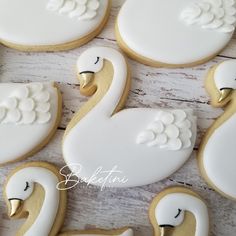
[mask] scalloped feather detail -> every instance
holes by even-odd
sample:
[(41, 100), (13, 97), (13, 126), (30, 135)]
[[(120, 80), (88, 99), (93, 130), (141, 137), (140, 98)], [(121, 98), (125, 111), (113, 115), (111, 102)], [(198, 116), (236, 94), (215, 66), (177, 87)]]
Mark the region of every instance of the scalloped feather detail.
[(188, 25), (198, 25), (202, 28), (208, 30), (212, 30), (223, 33), (231, 33), (235, 30), (236, 22), (236, 0), (201, 0), (203, 1), (196, 2), (192, 4), (183, 10), (181, 17)]
[(47, 10), (53, 11), (58, 13), (61, 14), (65, 14), (67, 15), (71, 18), (76, 18), (79, 20), (91, 20), (93, 19), (97, 16), (99, 7), (100, 7), (100, 0), (49, 0), (49, 1), (47, 5)]
[(51, 119), (52, 114), (50, 113), (51, 103), (50, 105), (51, 96), (50, 92), (47, 86), (42, 83), (32, 83), (30, 84), (24, 85), (18, 89), (17, 89), (6, 98), (0, 102), (0, 124), (14, 124), (18, 125), (37, 124), (44, 124), (48, 123)]
[(191, 120), (193, 117), (192, 113), (182, 110), (163, 110), (158, 113), (154, 121), (148, 126), (146, 130), (140, 133), (137, 138), (136, 143), (142, 145), (146, 145), (149, 147), (157, 147), (163, 149), (175, 151), (190, 148), (192, 145), (192, 124)]

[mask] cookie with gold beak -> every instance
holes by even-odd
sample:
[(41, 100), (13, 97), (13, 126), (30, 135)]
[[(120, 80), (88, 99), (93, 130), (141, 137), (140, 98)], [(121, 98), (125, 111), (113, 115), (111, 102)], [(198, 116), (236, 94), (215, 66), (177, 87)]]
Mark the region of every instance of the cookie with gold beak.
[(236, 135), (235, 131), (236, 127), (236, 60), (227, 60), (213, 67), (209, 72), (206, 81), (206, 86), (211, 98), (211, 104), (215, 107), (224, 108), (224, 113), (218, 118), (216, 120), (208, 130), (200, 146), (198, 158), (200, 169), (203, 176), (210, 186), (223, 195), (236, 201), (236, 187), (235, 183), (236, 175), (236, 160), (235, 155)]

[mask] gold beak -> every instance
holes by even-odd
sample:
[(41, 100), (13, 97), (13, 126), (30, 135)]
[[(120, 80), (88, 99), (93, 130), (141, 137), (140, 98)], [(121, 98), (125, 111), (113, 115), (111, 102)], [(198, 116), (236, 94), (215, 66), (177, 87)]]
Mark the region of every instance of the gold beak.
[(223, 88), (225, 89), (221, 89), (220, 92), (220, 97), (218, 101), (220, 103), (230, 96), (231, 92), (232, 94), (233, 89), (229, 88)]
[(91, 83), (94, 77), (94, 73), (92, 72), (83, 72), (79, 74), (79, 79), (81, 88), (84, 88)]
[(171, 236), (171, 232), (173, 231), (173, 227), (161, 227), (161, 236)]
[(9, 199), (10, 207), (10, 212), (9, 216), (12, 217), (16, 215), (20, 211), (22, 204), (23, 201), (19, 199)]

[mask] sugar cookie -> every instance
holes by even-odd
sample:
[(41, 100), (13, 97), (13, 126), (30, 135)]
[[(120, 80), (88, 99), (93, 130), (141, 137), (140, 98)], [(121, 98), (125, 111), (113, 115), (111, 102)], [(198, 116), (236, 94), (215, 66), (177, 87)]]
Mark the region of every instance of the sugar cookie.
[(28, 51), (51, 51), (66, 50), (81, 46), (89, 41), (99, 34), (108, 19), (109, 15), (111, 0), (25, 0), (0, 0), (0, 42), (10, 47), (21, 50)]
[(132, 58), (145, 64), (158, 67), (163, 66), (168, 67), (191, 66), (203, 63), (209, 60), (219, 53), (229, 42), (233, 35), (236, 19), (236, 7), (235, 0), (180, 0), (176, 1), (168, 0), (147, 0), (143, 1), (127, 0), (124, 4), (118, 16), (116, 27), (116, 33), (118, 42), (122, 49)]
[(229, 60), (219, 64), (211, 69), (207, 77), (206, 83), (206, 87), (211, 97), (213, 107), (225, 107), (225, 111), (213, 124), (209, 129), (202, 141), (198, 155), (199, 163), (202, 174), (208, 183), (217, 191), (226, 196), (236, 200), (236, 187), (235, 183), (236, 175), (236, 160), (234, 150), (236, 142), (236, 133), (235, 135), (236, 124), (236, 60)]
[(186, 188), (180, 187), (173, 187), (165, 190), (156, 196), (153, 201), (150, 208), (149, 213), (150, 220), (154, 227), (154, 236), (167, 236), (171, 235), (180, 236), (190, 235), (201, 236), (209, 236), (209, 219), (208, 210), (206, 205), (199, 195), (190, 190)]
[[(87, 50), (80, 56), (77, 66), (79, 75), (81, 93), (92, 97), (77, 113), (67, 127), (63, 142), (63, 154), (66, 162), (72, 171), (75, 164), (81, 167), (75, 174), (84, 181), (88, 183), (101, 186), (122, 187), (131, 187), (149, 184), (164, 179), (179, 169), (188, 159), (193, 149), (196, 136), (196, 118), (193, 114), (192, 110), (168, 109), (159, 108), (155, 109), (144, 108), (140, 109), (127, 109), (120, 111), (124, 107), (129, 90), (130, 78), (126, 61), (123, 55), (114, 49), (102, 47), (95, 47)], [(114, 170), (115, 166), (116, 172), (108, 176), (107, 171)], [(120, 181), (124, 176), (127, 181)]]
[(0, 165), (1, 165), (31, 156), (38, 151), (49, 142), (53, 135), (56, 131), (60, 121), (62, 105), (61, 95), (54, 82), (42, 82), (38, 83), (21, 84), (13, 83), (0, 83), (0, 159)]
[(27, 218), (26, 221), (16, 234), (18, 236), (64, 236), (76, 235), (85, 236), (129, 236), (133, 236), (133, 232), (132, 229), (126, 228), (118, 230), (113, 230), (109, 231), (103, 230), (97, 230), (75, 231), (60, 233), (59, 232), (63, 224), (66, 208), (66, 191), (59, 191), (57, 187), (59, 182), (61, 188), (64, 180), (58, 169), (52, 165), (44, 162), (35, 162), (24, 164), (14, 170), (9, 176), (6, 182), (4, 190), (5, 199), (9, 208), (9, 215), (13, 218)]
[(15, 218), (27, 218), (25, 222), (15, 235), (20, 236), (26, 236), (30, 235), (39, 236), (56, 236), (64, 222), (66, 206), (66, 191), (60, 191), (56, 188), (57, 184), (63, 180), (62, 176), (59, 174), (59, 170), (52, 165), (42, 162), (34, 162), (30, 163), (24, 164), (14, 170), (9, 176), (5, 184), (4, 193), (5, 199), (9, 208), (9, 216)]

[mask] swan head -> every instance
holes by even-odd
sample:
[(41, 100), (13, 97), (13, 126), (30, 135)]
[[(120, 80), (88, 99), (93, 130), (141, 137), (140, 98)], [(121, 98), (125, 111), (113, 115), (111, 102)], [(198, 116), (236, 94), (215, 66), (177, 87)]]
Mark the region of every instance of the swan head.
[(85, 95), (90, 96), (96, 91), (95, 76), (98, 73), (103, 70), (104, 64), (104, 58), (101, 57), (101, 52), (100, 54), (101, 48), (98, 48), (94, 47), (96, 48), (91, 48), (82, 53), (78, 60), (77, 65), (79, 81), (80, 81), (80, 89), (81, 93)]
[[(233, 93), (236, 88), (236, 60), (229, 60), (224, 62), (223, 62), (213, 69), (213, 77), (215, 85), (218, 91), (218, 95), (212, 97), (216, 97), (216, 101), (212, 101), (217, 105), (215, 106), (223, 106), (229, 102), (232, 98)], [(211, 88), (209, 91), (211, 92)]]
[(33, 192), (34, 188), (34, 184), (29, 178), (27, 175), (27, 172), (22, 169), (14, 173), (9, 176), (9, 177), (5, 187), (5, 196), (8, 201), (9, 211), (9, 217), (13, 217), (21, 213), (21, 210), (23, 206), (24, 201), (28, 199), (31, 195)]
[(161, 236), (163, 236), (167, 235), (170, 230), (171, 232), (173, 228), (178, 226), (182, 224), (184, 220), (184, 210), (178, 207), (175, 202), (172, 201), (172, 198), (168, 198), (168, 195), (167, 198), (165, 198), (159, 202), (156, 208), (156, 218), (158, 225), (161, 230)]

